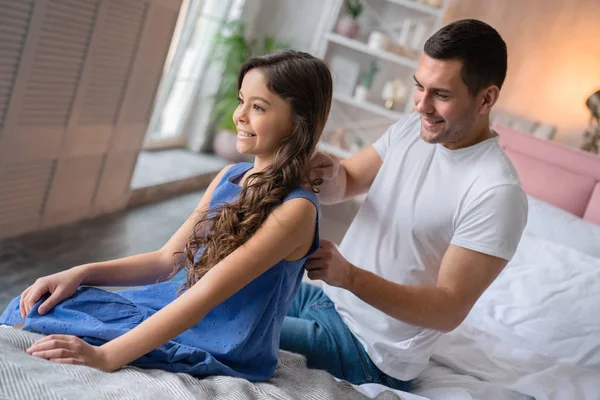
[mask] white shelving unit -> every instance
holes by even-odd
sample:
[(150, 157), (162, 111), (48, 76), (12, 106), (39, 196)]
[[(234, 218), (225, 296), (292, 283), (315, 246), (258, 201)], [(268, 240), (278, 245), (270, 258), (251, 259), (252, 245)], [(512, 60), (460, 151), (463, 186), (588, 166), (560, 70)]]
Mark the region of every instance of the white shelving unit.
[[(330, 63), (336, 58), (345, 60), (354, 65), (348, 76), (353, 75), (349, 82), (359, 81), (356, 75), (359, 65), (361, 73), (375, 61), (377, 69), (371, 90), (366, 98), (357, 98), (353, 88), (349, 89), (347, 83), (343, 90), (336, 84), (333, 97), (334, 101), (330, 115), (319, 149), (341, 158), (348, 158), (358, 150), (371, 144), (386, 131), (389, 125), (413, 109), (412, 95), (413, 87), (412, 77), (418, 65), (418, 57), (427, 38), (440, 28), (450, 0), (441, 0), (440, 7), (435, 7), (416, 0), (362, 0), (363, 11), (358, 20), (361, 27), (359, 35), (353, 38), (342, 35), (335, 31), (337, 23), (346, 13), (346, 0), (330, 0), (331, 6), (323, 13), (313, 44), (312, 52)], [(405, 99), (387, 108), (381, 94), (385, 83), (393, 80), (400, 80), (407, 89)], [(369, 35), (374, 31), (382, 33), (395, 48), (379, 48), (368, 44)], [(332, 67), (336, 82), (347, 78), (344, 71), (337, 71)], [(420, 26), (420, 38), (411, 39), (410, 35), (419, 36), (411, 26)], [(336, 143), (342, 143), (341, 147), (333, 144), (329, 141), (336, 131), (337, 138)], [(403, 42), (403, 51), (395, 51), (399, 42)], [(343, 130), (343, 141), (339, 140), (339, 129)], [(404, 40), (399, 39), (403, 34)]]
[(444, 5), (438, 8), (437, 7), (433, 7), (429, 5), (418, 2), (415, 0), (386, 0), (390, 3), (393, 3), (407, 8), (419, 11), (426, 14), (432, 15), (438, 17), (443, 17), (446, 10)]
[(340, 94), (334, 93), (334, 100), (372, 113), (389, 119), (394, 120), (401, 118), (404, 114), (399, 112), (389, 110), (381, 106), (371, 103), (357, 100), (353, 97)]
[(331, 43), (335, 43), (346, 47), (375, 57), (387, 61), (406, 67), (412, 68), (416, 68), (418, 64), (418, 61), (389, 52), (370, 48), (367, 44), (356, 40), (345, 37), (335, 33), (327, 33), (325, 39)]

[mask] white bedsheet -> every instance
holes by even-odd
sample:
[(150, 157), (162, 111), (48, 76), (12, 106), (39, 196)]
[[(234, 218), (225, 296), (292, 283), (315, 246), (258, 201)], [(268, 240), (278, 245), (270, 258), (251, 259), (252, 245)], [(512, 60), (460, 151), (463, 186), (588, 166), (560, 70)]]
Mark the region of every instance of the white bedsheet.
[[(593, 253), (600, 244), (596, 240), (600, 227), (585, 225), (586, 234), (579, 231), (573, 221), (562, 227), (575, 229), (571, 236), (560, 230), (561, 218), (554, 218), (548, 207), (544, 207), (545, 219), (537, 217), (531, 220), (514, 258), (476, 304), (469, 316), (459, 328), (441, 339), (429, 366), (416, 382), (416, 387), (412, 395), (395, 391), (402, 399), (413, 400), (520, 400), (525, 399), (548, 400), (600, 400), (600, 259)], [(356, 389), (373, 398), (387, 388), (377, 385), (363, 385)], [(537, 224), (554, 227), (552, 231), (545, 230)], [(565, 237), (571, 237), (567, 244), (557, 242)], [(538, 213), (537, 204), (533, 204), (532, 213)], [(573, 240), (579, 240), (579, 246), (573, 246)]]

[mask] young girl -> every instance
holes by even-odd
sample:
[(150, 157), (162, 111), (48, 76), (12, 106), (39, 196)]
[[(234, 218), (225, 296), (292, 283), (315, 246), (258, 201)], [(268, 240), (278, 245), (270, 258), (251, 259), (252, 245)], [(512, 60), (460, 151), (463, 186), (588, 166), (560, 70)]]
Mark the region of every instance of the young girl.
[[(237, 151), (255, 156), (254, 164), (241, 163), (224, 168), (209, 186), (196, 211), (160, 250), (116, 260), (83, 265), (39, 279), (11, 302), (0, 318), (0, 324), (22, 325), (22, 329), (49, 335), (27, 349), (28, 354), (57, 362), (88, 365), (106, 371), (114, 371), (127, 364), (148, 368), (157, 368), (196, 375), (228, 375), (253, 380), (268, 380), (276, 368), (281, 325), (301, 282), (305, 260), (319, 248), (318, 223), (319, 206), (315, 194), (317, 182), (309, 180), (308, 164), (329, 114), (332, 92), (332, 80), (328, 67), (320, 60), (302, 52), (280, 51), (249, 59), (241, 68), (238, 81), (239, 105), (233, 116), (238, 132)], [(110, 286), (147, 285), (131, 290), (113, 292), (79, 285)], [(184, 265), (188, 269), (185, 280), (167, 280)]]

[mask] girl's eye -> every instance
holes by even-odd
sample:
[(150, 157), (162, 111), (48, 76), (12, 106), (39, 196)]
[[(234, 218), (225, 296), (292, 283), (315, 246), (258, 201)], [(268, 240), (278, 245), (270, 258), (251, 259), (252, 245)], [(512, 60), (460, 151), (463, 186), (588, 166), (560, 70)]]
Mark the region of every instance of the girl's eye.
[(243, 100), (239, 97), (237, 97), (238, 104), (243, 104)]
[(254, 104), (253, 107), (255, 110), (262, 112), (265, 111), (263, 110), (265, 109), (260, 106), (256, 104)]

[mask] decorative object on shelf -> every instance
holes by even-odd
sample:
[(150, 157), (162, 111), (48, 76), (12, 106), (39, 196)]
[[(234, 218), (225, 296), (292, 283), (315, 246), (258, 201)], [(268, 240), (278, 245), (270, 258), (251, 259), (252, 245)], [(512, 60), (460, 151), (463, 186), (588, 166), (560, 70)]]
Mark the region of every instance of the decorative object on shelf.
[(237, 140), (236, 128), (233, 119), (233, 114), (238, 105), (237, 77), (240, 66), (251, 56), (262, 54), (278, 49), (290, 48), (288, 43), (280, 42), (271, 36), (266, 36), (261, 40), (253, 40), (246, 38), (246, 25), (238, 20), (226, 24), (221, 34), (217, 35), (213, 49), (214, 53), (213, 60), (223, 62), (224, 66), (221, 82), (216, 94), (216, 101), (212, 114), (213, 123), (217, 130), (213, 140), (213, 151), (219, 156), (232, 162), (249, 161), (248, 157), (237, 152), (236, 148)]
[[(395, 42), (389, 46), (389, 50), (394, 53), (399, 55), (413, 59), (416, 59), (420, 53), (419, 43), (422, 39), (422, 35), (426, 33), (422, 30), (427, 27), (420, 22), (419, 22), (407, 17), (402, 22), (398, 36)], [(419, 35), (418, 39), (415, 34)]]
[(362, 140), (358, 137), (357, 136), (350, 146), (348, 150), (352, 153), (356, 153), (361, 150), (364, 144)]
[(401, 26), (399, 35), (396, 42), (399, 45), (403, 47), (408, 47), (409, 35), (410, 34), (413, 22), (411, 18), (404, 18), (403, 22)]
[(586, 105), (590, 111), (591, 116), (588, 128), (584, 134), (584, 141), (581, 147), (582, 150), (598, 154), (600, 154), (600, 90), (598, 90), (589, 97), (586, 102)]
[(363, 6), (360, 0), (346, 0), (346, 8), (347, 14), (340, 18), (336, 26), (336, 32), (341, 35), (351, 38), (355, 38), (358, 34), (360, 29), (360, 26), (357, 20), (360, 15), (361, 15), (363, 10)]
[(366, 101), (367, 95), (371, 89), (374, 77), (378, 69), (375, 61), (372, 61), (368, 69), (364, 70), (361, 76), (361, 80), (355, 90), (354, 96), (356, 100), (362, 101)]
[(424, 44), (428, 31), (427, 25), (422, 22), (416, 22), (414, 31), (412, 35), (411, 42), (409, 46), (410, 50), (412, 50), (418, 53), (423, 48)]
[(442, 4), (443, 0), (418, 0), (419, 3), (432, 7), (436, 8), (440, 8)]
[(352, 96), (354, 89), (357, 85), (360, 72), (360, 65), (358, 62), (339, 55), (334, 55), (330, 58), (329, 65), (332, 72), (334, 84), (334, 91), (345, 96)]
[(376, 31), (370, 33), (368, 40), (368, 46), (373, 49), (378, 50), (382, 50), (387, 51), (390, 46), (390, 37), (383, 33)]
[(406, 99), (408, 92), (408, 88), (401, 79), (396, 79), (391, 81), (388, 81), (384, 84), (382, 92), (382, 98), (384, 101), (384, 107), (389, 110), (391, 110), (399, 104), (403, 104)]

